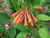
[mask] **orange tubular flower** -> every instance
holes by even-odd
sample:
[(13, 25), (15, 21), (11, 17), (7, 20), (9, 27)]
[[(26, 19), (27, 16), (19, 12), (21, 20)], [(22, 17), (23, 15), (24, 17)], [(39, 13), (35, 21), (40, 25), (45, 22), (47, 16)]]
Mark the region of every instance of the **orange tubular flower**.
[(35, 18), (35, 17), (30, 9), (29, 10), (33, 18), (34, 22), (35, 23), (39, 21)]
[(31, 16), (28, 14), (27, 8), (26, 7), (27, 18), (28, 16), (28, 21), (29, 23), (32, 22)]
[(21, 18), (19, 23), (17, 24), (22, 24), (24, 17), (23, 15), (23, 18)]
[(43, 10), (43, 8), (41, 7), (30, 7), (33, 8), (40, 10)]
[(20, 8), (16, 13), (12, 14), (12, 17), (16, 17), (16, 16), (20, 11), (22, 8)]
[(21, 20), (24, 13), (23, 11), (22, 15), (21, 15), (16, 23), (19, 24), (21, 24)]
[(25, 18), (24, 22), (24, 26), (28, 26), (26, 14), (26, 9), (25, 7), (25, 12), (24, 16)]
[(22, 11), (22, 9), (20, 12), (16, 17), (13, 22), (15, 25), (17, 21), (20, 16), (20, 15)]

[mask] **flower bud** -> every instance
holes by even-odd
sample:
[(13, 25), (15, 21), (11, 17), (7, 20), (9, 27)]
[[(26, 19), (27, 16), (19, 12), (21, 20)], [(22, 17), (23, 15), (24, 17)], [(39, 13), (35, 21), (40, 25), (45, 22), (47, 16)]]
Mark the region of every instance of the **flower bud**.
[(43, 8), (41, 7), (31, 7), (39, 10), (43, 10)]

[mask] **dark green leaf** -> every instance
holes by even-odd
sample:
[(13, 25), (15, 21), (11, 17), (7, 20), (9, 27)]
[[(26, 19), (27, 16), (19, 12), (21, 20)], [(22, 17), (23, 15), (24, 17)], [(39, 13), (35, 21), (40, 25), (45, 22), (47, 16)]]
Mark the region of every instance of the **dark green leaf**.
[(16, 34), (16, 30), (13, 26), (8, 30), (8, 34), (7, 32), (9, 38), (14, 38)]
[(50, 16), (50, 12), (46, 12), (45, 14), (49, 16)]
[(45, 0), (33, 0), (33, 4), (32, 2), (33, 6), (40, 6), (45, 5), (43, 4), (47, 1)]
[(4, 25), (0, 25), (0, 33), (4, 32), (5, 30), (5, 29)]
[(5, 13), (0, 13), (0, 24), (4, 24), (10, 20), (9, 16)]
[(45, 22), (41, 22), (43, 21), (35, 23), (39, 26), (41, 26), (45, 25)]

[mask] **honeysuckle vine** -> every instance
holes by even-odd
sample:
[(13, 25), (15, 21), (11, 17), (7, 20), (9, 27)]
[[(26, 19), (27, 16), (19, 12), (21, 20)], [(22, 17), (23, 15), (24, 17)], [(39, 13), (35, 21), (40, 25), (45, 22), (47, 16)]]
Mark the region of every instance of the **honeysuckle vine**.
[[(14, 24), (22, 24), (23, 21), (24, 20), (24, 26), (27, 26), (30, 25), (30, 26), (34, 26), (34, 24), (33, 23), (37, 23), (38, 21), (32, 12), (30, 8), (35, 8), (35, 9), (40, 10), (40, 11), (44, 9), (42, 7), (32, 7), (32, 6), (30, 6), (29, 11), (27, 10), (27, 7), (25, 7), (25, 10), (23, 10), (23, 8), (20, 8), (18, 11), (13, 14), (12, 14), (12, 17), (15, 17), (14, 21), (13, 22)], [(27, 18), (29, 19), (27, 20)], [(31, 18), (32, 15), (32, 18)], [(33, 18), (33, 19), (32, 18)]]

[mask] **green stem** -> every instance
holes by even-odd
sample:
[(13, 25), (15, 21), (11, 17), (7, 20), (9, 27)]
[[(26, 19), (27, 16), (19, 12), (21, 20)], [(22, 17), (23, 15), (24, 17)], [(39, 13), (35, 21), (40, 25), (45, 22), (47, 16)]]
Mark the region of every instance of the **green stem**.
[(37, 29), (41, 28), (39, 26), (38, 27), (36, 23), (35, 25)]
[(30, 8), (30, 6), (28, 0), (26, 0), (27, 3), (29, 8)]

